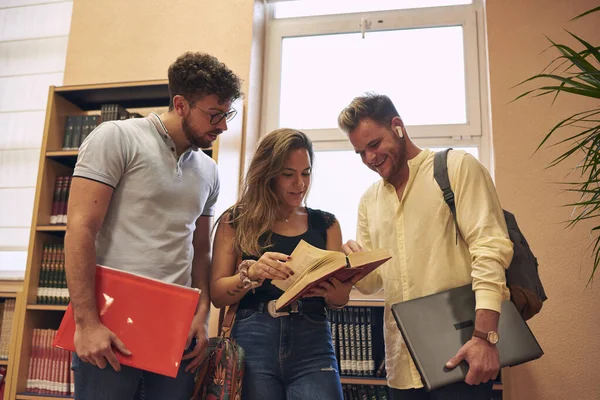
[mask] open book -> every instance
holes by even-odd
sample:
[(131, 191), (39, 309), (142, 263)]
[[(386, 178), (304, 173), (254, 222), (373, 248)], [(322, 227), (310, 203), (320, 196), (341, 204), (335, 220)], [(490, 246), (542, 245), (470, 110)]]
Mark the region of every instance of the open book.
[(322, 282), (333, 277), (342, 282), (347, 282), (357, 275), (362, 278), (391, 258), (390, 252), (386, 249), (380, 249), (355, 253), (345, 256), (342, 252), (323, 250), (315, 247), (301, 240), (292, 253), (291, 260), (285, 263), (296, 273), (284, 280), (273, 280), (271, 283), (285, 292), (276, 301), (276, 310), (280, 310), (300, 298), (308, 291)]

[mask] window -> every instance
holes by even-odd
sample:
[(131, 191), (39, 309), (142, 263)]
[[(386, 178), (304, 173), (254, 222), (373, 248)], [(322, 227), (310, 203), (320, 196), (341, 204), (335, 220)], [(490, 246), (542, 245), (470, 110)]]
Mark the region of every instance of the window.
[(350, 13), (404, 9), (444, 6), (462, 4), (470, 4), (472, 0), (372, 0), (368, 1), (362, 0), (297, 0), (295, 1), (285, 1), (277, 4), (275, 9), (274, 18), (285, 18)]
[(317, 152), (315, 161), (313, 185), (308, 200), (310, 206), (336, 213), (342, 225), (344, 241), (355, 237), (357, 202), (366, 188), (380, 178), (363, 165), (343, 133), (337, 127), (337, 115), (355, 96), (370, 92), (386, 94), (393, 100), (413, 141), (422, 148), (440, 149), (449, 147), (465, 149), (474, 155), (490, 169), (485, 43), (483, 26), (484, 20), (482, 0), (412, 0), (400, 2), (385, 0), (370, 1), (328, 1), (300, 0), (280, 2), (270, 6), (271, 17), (268, 24), (262, 130), (266, 133), (281, 127), (299, 128), (310, 136)]
[(25, 270), (30, 229), (38, 170), (39, 158), (49, 85), (62, 85), (71, 15), (72, 1), (48, 0), (1, 0), (0, 5), (0, 199), (0, 278), (22, 278)]

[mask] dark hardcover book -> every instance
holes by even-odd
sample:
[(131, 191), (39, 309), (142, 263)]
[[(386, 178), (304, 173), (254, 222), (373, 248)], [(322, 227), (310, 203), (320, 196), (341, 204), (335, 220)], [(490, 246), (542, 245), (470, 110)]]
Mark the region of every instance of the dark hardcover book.
[(387, 386), (378, 386), (377, 389), (378, 398), (381, 400), (387, 400), (388, 398), (388, 391)]
[(50, 258), (51, 244), (44, 244), (43, 249), (38, 286), (37, 294), (36, 303), (43, 304), (44, 298), (44, 291), (47, 286), (47, 281), (46, 283), (48, 272), (48, 267)]
[(98, 115), (88, 115), (86, 116), (85, 116), (80, 140), (77, 147), (80, 147), (81, 145), (89, 134), (97, 127), (100, 121), (100, 116)]
[(369, 400), (368, 390), (366, 386), (364, 385), (359, 385), (358, 388), (359, 395), (361, 400)]
[(357, 375), (362, 376), (367, 376), (367, 370), (363, 366), (363, 362), (364, 360), (362, 352), (363, 344), (363, 339), (361, 334), (360, 313), (359, 308), (351, 308), (352, 317), (355, 331), (355, 339), (357, 370)]
[(337, 362), (338, 366), (338, 371), (340, 371), (339, 362), (339, 355), (337, 341), (337, 325), (336, 318), (337, 320), (336, 312), (333, 310), (328, 310), (328, 318), (330, 322), (330, 328), (332, 341), (332, 345)]
[(71, 149), (73, 145), (73, 131), (75, 127), (77, 119), (77, 116), (67, 116), (66, 119), (64, 132), (62, 149), (67, 150)]
[(341, 310), (336, 310), (335, 313), (336, 315), (338, 336), (338, 347), (339, 355), (340, 375), (347, 375), (347, 368), (346, 337), (344, 333), (344, 326), (343, 315)]
[(68, 176), (63, 176), (62, 182), (59, 195), (59, 203), (57, 213), (56, 224), (66, 224), (67, 199), (69, 187), (70, 177)]
[(377, 391), (375, 387), (376, 386), (371, 385), (369, 386), (368, 387), (368, 398), (371, 400), (378, 400)]
[(349, 334), (350, 350), (350, 375), (354, 376), (358, 375), (357, 366), (357, 360), (356, 347), (355, 334), (354, 323), (352, 319), (353, 318), (351, 309), (347, 308), (344, 308), (345, 317), (347, 322), (348, 330)]
[(373, 354), (373, 344), (372, 339), (373, 341), (372, 328), (372, 309), (368, 307), (365, 311), (366, 325), (367, 348), (367, 352), (368, 372), (369, 376), (375, 376), (375, 362)]
[(50, 220), (50, 224), (58, 224), (60, 201), (61, 191), (63, 184), (64, 177), (60, 176), (56, 178), (55, 183), (51, 211)]
[(368, 345), (368, 341), (366, 323), (366, 312), (364, 307), (360, 307), (358, 310), (359, 316), (359, 320), (361, 339), (362, 370), (364, 376), (371, 376), (369, 365), (369, 357), (367, 349)]
[(73, 134), (71, 143), (69, 149), (78, 149), (81, 142), (81, 138), (82, 134), (84, 120), (85, 116), (74, 116)]

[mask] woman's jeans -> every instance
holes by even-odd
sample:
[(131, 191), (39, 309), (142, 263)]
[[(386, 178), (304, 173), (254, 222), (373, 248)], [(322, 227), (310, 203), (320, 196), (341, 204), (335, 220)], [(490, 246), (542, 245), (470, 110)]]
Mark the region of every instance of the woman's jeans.
[(245, 371), (242, 393), (242, 400), (342, 400), (343, 398), (335, 354), (331, 341), (331, 334), (326, 315), (294, 313), (276, 318), (266, 313), (245, 309), (237, 310), (232, 335), (245, 351), (246, 356)]

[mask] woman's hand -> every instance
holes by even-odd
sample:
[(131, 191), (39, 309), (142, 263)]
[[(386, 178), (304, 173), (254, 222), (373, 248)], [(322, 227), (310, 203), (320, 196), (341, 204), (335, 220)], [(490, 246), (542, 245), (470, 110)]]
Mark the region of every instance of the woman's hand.
[(251, 265), (248, 270), (248, 276), (251, 281), (261, 281), (265, 279), (279, 280), (283, 280), (294, 274), (293, 270), (288, 267), (285, 262), (291, 259), (288, 255), (276, 252), (265, 252), (260, 258), (260, 259)]
[(320, 284), (309, 291), (303, 297), (324, 297), (327, 304), (336, 307), (340, 307), (348, 303), (350, 292), (354, 283), (354, 279), (348, 281), (344, 283), (341, 282), (335, 278), (331, 278), (327, 281), (321, 282)]

